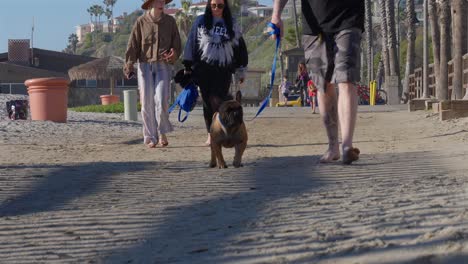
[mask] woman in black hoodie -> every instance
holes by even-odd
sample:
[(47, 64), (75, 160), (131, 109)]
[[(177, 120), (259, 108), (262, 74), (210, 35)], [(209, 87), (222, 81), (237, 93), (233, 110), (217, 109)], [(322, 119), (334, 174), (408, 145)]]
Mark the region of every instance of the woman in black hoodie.
[(205, 122), (208, 133), (207, 145), (211, 143), (209, 131), (212, 121), (213, 114), (218, 111), (220, 104), (230, 98), (229, 89), (233, 73), (238, 74), (241, 84), (244, 80), (248, 62), (248, 55), (246, 46), (239, 27), (233, 19), (230, 10), (227, 0), (209, 0), (206, 7), (204, 15), (197, 17), (193, 25), (185, 47), (183, 64), (187, 73), (192, 73), (193, 78), (200, 88), (203, 100), (203, 109)]

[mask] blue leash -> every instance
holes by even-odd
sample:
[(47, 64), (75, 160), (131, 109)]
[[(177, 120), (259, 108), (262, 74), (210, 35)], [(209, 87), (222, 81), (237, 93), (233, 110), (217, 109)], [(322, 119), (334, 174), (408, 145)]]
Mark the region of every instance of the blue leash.
[(268, 31), (269, 35), (275, 35), (276, 37), (276, 48), (273, 62), (272, 67), (272, 72), (271, 76), (270, 87), (268, 95), (262, 102), (260, 107), (254, 118), (252, 118), (252, 120), (256, 118), (264, 109), (268, 104), (270, 100), (272, 93), (276, 70), (277, 56), (281, 41), (280, 37), (281, 37), (280, 33), (280, 29), (274, 24), (270, 22), (269, 22), (267, 26), (273, 29), (273, 31)]

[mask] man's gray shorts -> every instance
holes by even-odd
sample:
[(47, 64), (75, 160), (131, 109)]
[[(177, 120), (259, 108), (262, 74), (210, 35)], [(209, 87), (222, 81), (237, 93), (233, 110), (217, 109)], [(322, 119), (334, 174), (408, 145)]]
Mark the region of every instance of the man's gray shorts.
[(327, 83), (354, 83), (360, 81), (360, 59), (362, 30), (357, 28), (351, 28), (335, 33), (323, 33), (317, 36), (313, 35), (304, 35), (302, 41), (305, 53), (306, 64), (309, 71), (309, 75), (319, 91), (324, 93)]

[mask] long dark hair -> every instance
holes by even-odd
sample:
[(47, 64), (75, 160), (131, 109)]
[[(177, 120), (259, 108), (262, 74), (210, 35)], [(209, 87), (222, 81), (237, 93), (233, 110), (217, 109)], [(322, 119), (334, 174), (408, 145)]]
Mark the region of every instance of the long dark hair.
[[(224, 7), (222, 16), (226, 25), (228, 33), (229, 37), (234, 39), (235, 33), (234, 33), (232, 16), (229, 6), (229, 5), (227, 0), (224, 0)], [(205, 26), (207, 30), (211, 30), (213, 27), (213, 16), (211, 8), (211, 4), (212, 0), (208, 0), (205, 11), (204, 16), (204, 18)]]
[(300, 62), (298, 65), (298, 76), (300, 76), (303, 72), (307, 72), (307, 67), (305, 63), (304, 62)]

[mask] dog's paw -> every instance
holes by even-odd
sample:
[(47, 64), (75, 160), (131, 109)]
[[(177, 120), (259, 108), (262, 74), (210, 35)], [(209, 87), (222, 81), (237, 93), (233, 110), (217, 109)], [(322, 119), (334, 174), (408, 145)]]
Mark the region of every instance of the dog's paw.
[(243, 166), (244, 165), (239, 162), (233, 162), (233, 166), (236, 168), (243, 167)]
[(209, 168), (215, 168), (217, 164), (216, 163), (216, 162), (211, 161), (209, 164)]
[(219, 169), (224, 169), (229, 167), (225, 164), (219, 164), (218, 168), (219, 166)]

